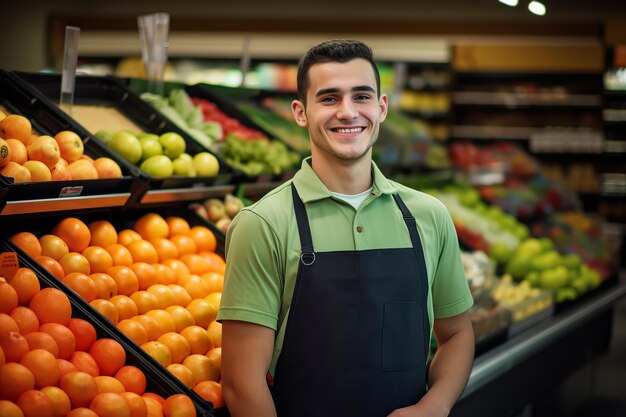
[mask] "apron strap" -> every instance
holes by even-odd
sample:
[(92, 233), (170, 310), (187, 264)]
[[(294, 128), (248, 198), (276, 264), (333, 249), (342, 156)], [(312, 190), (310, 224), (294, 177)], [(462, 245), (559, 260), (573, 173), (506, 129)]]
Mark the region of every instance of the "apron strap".
[(293, 201), (301, 245), (301, 262), (305, 265), (310, 265), (314, 262), (316, 257), (313, 246), (310, 228), (305, 206), (298, 194), (295, 186), (292, 182), (291, 187)]
[[(398, 193), (393, 193), (393, 197), (402, 213), (406, 225), (408, 229), (413, 246), (417, 254), (422, 256), (417, 256), (418, 262), (418, 267), (423, 277), (427, 277), (427, 273), (426, 266), (424, 262), (423, 250), (420, 237), (418, 233), (415, 219), (401, 198)], [(424, 280), (423, 285), (428, 280)]]

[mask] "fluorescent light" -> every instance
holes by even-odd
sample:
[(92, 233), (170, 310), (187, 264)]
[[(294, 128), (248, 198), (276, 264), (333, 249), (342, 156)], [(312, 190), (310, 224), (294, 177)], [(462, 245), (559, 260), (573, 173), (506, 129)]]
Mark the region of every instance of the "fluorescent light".
[(538, 1), (531, 1), (528, 5), (528, 10), (532, 13), (536, 15), (542, 16), (546, 14), (546, 8), (544, 4)]
[(518, 5), (518, 0), (497, 0), (500, 2), (504, 4), (509, 6), (514, 7)]

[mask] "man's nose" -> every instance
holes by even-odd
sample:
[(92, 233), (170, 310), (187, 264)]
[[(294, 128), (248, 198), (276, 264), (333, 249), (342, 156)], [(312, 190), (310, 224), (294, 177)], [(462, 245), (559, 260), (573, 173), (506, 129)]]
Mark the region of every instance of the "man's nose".
[(337, 118), (342, 120), (347, 119), (353, 119), (358, 116), (358, 112), (354, 104), (351, 100), (343, 100), (341, 103), (337, 113)]

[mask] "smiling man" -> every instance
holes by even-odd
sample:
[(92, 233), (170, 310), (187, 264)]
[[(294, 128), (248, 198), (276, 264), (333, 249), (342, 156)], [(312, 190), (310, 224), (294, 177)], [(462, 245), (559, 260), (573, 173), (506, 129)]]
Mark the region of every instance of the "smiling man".
[[(467, 382), (474, 354), (474, 336), (467, 311), (473, 302), (462, 268), (457, 237), (446, 208), (434, 198), (386, 179), (372, 160), (372, 149), (387, 113), (388, 97), (380, 92), (379, 74), (370, 47), (358, 41), (336, 40), (321, 43), (308, 51), (298, 67), (298, 99), (291, 104), (295, 122), (308, 128), (312, 152), (293, 179), (274, 189), (257, 203), (241, 211), (228, 230), (226, 245), (227, 261), (224, 290), (218, 318), (223, 324), (222, 384), (227, 405), (232, 417), (354, 417), (447, 416)], [(431, 332), (435, 335), (439, 346), (428, 370), (427, 363)]]

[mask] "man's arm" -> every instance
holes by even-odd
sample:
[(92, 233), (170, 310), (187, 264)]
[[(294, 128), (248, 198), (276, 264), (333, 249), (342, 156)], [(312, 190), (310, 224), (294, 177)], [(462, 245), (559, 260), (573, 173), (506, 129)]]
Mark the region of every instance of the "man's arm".
[(436, 319), (434, 323), (434, 331), (438, 345), (437, 351), (434, 357), (429, 370), (429, 391), (416, 405), (393, 411), (388, 417), (420, 417), (424, 416), (433, 417), (444, 417), (448, 415), (465, 388), (473, 362), (475, 346), (475, 340), (472, 326), (468, 311), (450, 318)]
[(273, 329), (259, 325), (242, 321), (224, 320), (222, 330), (222, 385), (225, 402), (232, 417), (276, 417), (276, 412), (266, 379), (274, 348), (275, 333)]

